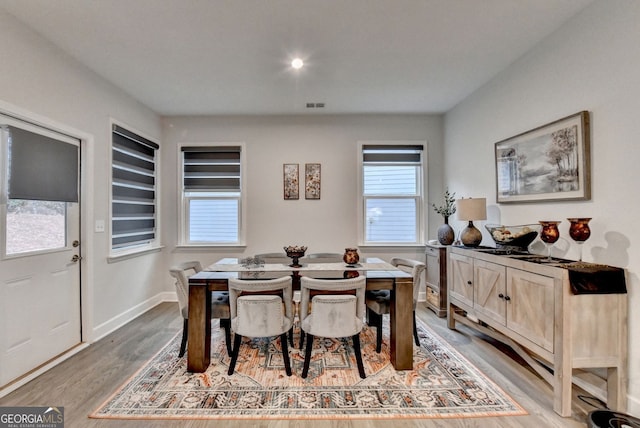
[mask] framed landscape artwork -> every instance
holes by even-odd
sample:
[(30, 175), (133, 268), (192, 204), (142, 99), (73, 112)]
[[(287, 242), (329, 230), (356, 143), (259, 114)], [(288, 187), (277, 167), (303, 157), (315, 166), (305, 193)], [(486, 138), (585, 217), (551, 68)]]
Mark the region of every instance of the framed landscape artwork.
[(496, 202), (501, 203), (515, 203), (566, 200), (590, 200), (590, 131), (589, 112), (583, 111), (499, 142), (495, 144), (496, 188)]
[(320, 199), (321, 179), (321, 165), (318, 163), (306, 163), (305, 166), (305, 199)]
[(295, 200), (299, 199), (299, 164), (283, 164), (284, 196), (284, 200)]

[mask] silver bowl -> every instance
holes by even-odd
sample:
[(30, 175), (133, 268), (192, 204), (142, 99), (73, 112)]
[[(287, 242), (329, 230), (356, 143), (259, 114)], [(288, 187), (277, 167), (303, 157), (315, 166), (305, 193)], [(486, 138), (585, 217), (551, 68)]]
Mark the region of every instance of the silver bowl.
[(541, 229), (540, 224), (528, 224), (524, 225), (507, 226), (503, 225), (485, 225), (485, 227), (489, 232), (492, 238), (498, 247), (510, 247), (525, 250), (535, 239), (538, 235)]

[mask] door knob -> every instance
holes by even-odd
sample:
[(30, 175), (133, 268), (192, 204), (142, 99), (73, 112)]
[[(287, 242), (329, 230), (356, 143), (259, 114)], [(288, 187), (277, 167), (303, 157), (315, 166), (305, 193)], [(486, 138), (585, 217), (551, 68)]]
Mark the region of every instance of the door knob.
[(72, 242), (72, 246), (75, 248), (79, 246), (80, 244), (81, 243), (77, 240), (75, 240)]
[(81, 259), (82, 258), (78, 255), (73, 255), (72, 259), (70, 260), (75, 263), (76, 262), (80, 261)]

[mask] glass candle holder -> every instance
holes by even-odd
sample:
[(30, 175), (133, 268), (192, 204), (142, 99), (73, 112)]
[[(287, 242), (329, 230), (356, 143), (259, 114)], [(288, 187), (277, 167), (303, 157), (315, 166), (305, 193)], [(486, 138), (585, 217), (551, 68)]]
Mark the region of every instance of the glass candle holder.
[(551, 249), (554, 243), (558, 240), (560, 235), (558, 225), (562, 221), (539, 221), (542, 227), (540, 234), (540, 239), (544, 242), (547, 247), (548, 256), (548, 260), (551, 261)]
[(567, 219), (570, 223), (569, 234), (572, 239), (579, 245), (579, 261), (582, 261), (582, 244), (591, 236), (591, 231), (588, 223), (592, 218), (569, 218)]

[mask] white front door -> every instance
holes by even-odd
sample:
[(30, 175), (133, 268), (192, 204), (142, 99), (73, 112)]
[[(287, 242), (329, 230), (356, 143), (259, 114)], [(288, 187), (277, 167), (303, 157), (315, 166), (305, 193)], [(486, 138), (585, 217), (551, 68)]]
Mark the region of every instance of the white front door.
[[(40, 200), (13, 199), (8, 197), (7, 172), (11, 164), (10, 141), (5, 127), (3, 131), (2, 164), (3, 192), (0, 202), (0, 342), (0, 388), (68, 350), (81, 342), (80, 269), (80, 203)], [(79, 155), (79, 142), (21, 123), (16, 125), (33, 132), (47, 134), (52, 138), (74, 146)], [(6, 125), (7, 121), (0, 116), (0, 125)], [(34, 166), (33, 175), (40, 171)]]

